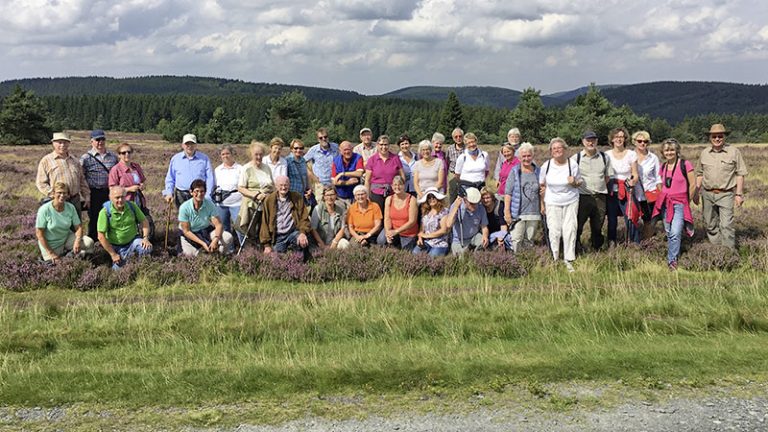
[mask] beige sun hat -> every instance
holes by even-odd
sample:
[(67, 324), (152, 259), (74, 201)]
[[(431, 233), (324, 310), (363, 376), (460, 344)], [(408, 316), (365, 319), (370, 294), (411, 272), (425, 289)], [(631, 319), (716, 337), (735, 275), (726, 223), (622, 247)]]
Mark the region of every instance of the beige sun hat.
[(52, 137), (51, 142), (58, 141), (64, 141), (71, 142), (70, 135), (64, 132), (58, 132), (53, 134), (53, 139)]
[(727, 134), (731, 132), (727, 130), (723, 124), (713, 124), (710, 129), (707, 133), (708, 135), (717, 134)]
[(424, 190), (422, 197), (417, 200), (418, 204), (422, 204), (426, 202), (429, 195), (433, 195), (437, 200), (443, 200), (445, 197), (445, 195), (439, 192), (439, 190), (435, 187), (429, 187)]

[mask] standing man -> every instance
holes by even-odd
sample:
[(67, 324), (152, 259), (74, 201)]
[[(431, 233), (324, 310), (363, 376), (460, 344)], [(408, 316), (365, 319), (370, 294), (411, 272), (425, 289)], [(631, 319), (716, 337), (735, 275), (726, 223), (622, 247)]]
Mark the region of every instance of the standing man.
[(453, 144), (448, 147), (447, 152), (447, 159), (449, 164), (448, 171), (446, 174), (451, 173), (453, 174), (448, 182), (448, 192), (450, 201), (454, 202), (457, 196), (459, 187), (459, 175), (455, 171), (456, 162), (458, 158), (465, 150), (464, 137), (464, 131), (458, 127), (453, 130), (452, 134)]
[(97, 221), (103, 204), (108, 201), (110, 192), (108, 182), (109, 173), (112, 167), (118, 163), (117, 155), (106, 149), (106, 138), (105, 133), (102, 129), (92, 130), (90, 142), (92, 148), (80, 157), (80, 161), (90, 192), (90, 202), (88, 208), (89, 223), (88, 226), (88, 236), (93, 239), (97, 238)]
[(178, 209), (185, 202), (192, 197), (191, 190), (191, 184), (194, 180), (199, 179), (203, 180), (206, 185), (206, 189), (210, 195), (215, 189), (215, 180), (213, 167), (208, 156), (203, 153), (196, 150), (197, 146), (197, 140), (195, 134), (187, 134), (183, 136), (182, 145), (182, 151), (174, 155), (171, 159), (165, 181), (165, 188), (163, 192), (164, 199), (169, 203), (173, 201)]
[(353, 151), (363, 157), (363, 161), (364, 165), (366, 164), (368, 159), (374, 154), (376, 153), (376, 148), (373, 143), (372, 136), (372, 132), (370, 128), (365, 127), (361, 129), (359, 135), (361, 143), (354, 147)]
[(340, 154), (334, 158), (332, 169), (332, 180), (337, 192), (339, 198), (346, 203), (347, 208), (354, 201), (353, 190), (358, 184), (361, 184), (365, 172), (364, 169), (363, 158), (360, 154), (353, 152), (353, 145), (348, 141), (343, 141), (339, 146)]
[(734, 206), (741, 207), (744, 201), (744, 179), (748, 171), (740, 151), (736, 148), (725, 144), (725, 138), (729, 131), (721, 124), (713, 124), (708, 133), (711, 147), (704, 149), (695, 168), (697, 192), (693, 195), (694, 202), (698, 204), (698, 193), (700, 193), (702, 205), (702, 211), (709, 241), (714, 244), (722, 244), (732, 249), (736, 249), (735, 232), (733, 221)]
[[(116, 270), (123, 266), (128, 258), (133, 255), (142, 256), (150, 254), (152, 250), (152, 245), (149, 239), (150, 231), (149, 223), (144, 214), (137, 204), (125, 199), (125, 188), (121, 186), (112, 186), (109, 191), (109, 204), (104, 204), (98, 215), (98, 240), (106, 252), (110, 255), (113, 264), (112, 268)], [(139, 236), (138, 227), (140, 223), (143, 235)]]
[(590, 225), (591, 245), (594, 251), (600, 250), (604, 243), (604, 237), (602, 233), (602, 227), (605, 219), (608, 193), (607, 185), (610, 178), (614, 173), (608, 155), (597, 149), (598, 137), (594, 131), (586, 131), (581, 138), (584, 149), (570, 158), (578, 165), (583, 182), (579, 185), (579, 199), (577, 221), (576, 251), (584, 251), (580, 241), (585, 223), (589, 220)]
[(322, 201), (322, 194), (325, 187), (333, 185), (332, 173), (333, 159), (339, 155), (339, 144), (330, 141), (327, 129), (322, 127), (315, 132), (318, 140), (317, 144), (311, 147), (304, 157), (308, 164), (308, 174), (310, 179), (314, 185), (314, 191), (317, 203)]
[(77, 159), (69, 154), (69, 148), (71, 140), (67, 132), (53, 133), (52, 143), (53, 151), (42, 158), (39, 163), (36, 178), (36, 187), (45, 197), (46, 202), (54, 197), (53, 185), (60, 182), (66, 185), (69, 192), (70, 190), (68, 201), (75, 206), (79, 218), (84, 206), (88, 206), (90, 202), (90, 191), (84, 175), (82, 167)]

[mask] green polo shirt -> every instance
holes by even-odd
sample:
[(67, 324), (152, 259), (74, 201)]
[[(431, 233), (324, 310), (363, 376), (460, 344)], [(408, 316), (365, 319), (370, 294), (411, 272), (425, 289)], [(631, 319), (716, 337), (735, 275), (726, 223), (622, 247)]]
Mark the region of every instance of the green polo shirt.
[[(108, 220), (105, 207), (100, 211), (97, 222), (97, 231), (101, 233), (105, 233), (106, 237), (110, 244), (115, 245), (124, 245), (134, 240), (139, 235), (137, 225), (143, 223), (145, 216), (139, 207), (127, 200), (122, 211), (118, 211), (114, 205), (111, 206), (109, 221)], [(133, 211), (127, 207), (132, 205)]]

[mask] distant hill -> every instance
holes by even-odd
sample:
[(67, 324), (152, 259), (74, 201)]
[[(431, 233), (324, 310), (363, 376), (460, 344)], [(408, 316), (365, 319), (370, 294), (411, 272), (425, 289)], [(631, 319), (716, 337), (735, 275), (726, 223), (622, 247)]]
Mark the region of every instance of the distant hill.
[(112, 94), (193, 95), (215, 96), (249, 95), (273, 97), (295, 90), (301, 91), (308, 99), (346, 102), (365, 98), (365, 96), (352, 91), (282, 84), (254, 83), (239, 80), (186, 76), (148, 76), (127, 78), (93, 77), (37, 78), (4, 81), (0, 83), (0, 98), (10, 93), (16, 85), (33, 91), (40, 96), (58, 96)]
[[(564, 105), (581, 95), (586, 94), (590, 86), (584, 86), (579, 88), (571, 90), (558, 92), (545, 95), (541, 96), (543, 101), (545, 97), (549, 99), (553, 102), (548, 105)], [(607, 89), (619, 87), (622, 85), (597, 85), (595, 86), (604, 92)], [(547, 105), (546, 101), (544, 105)]]
[(505, 88), (495, 87), (480, 87), (476, 86), (458, 87), (415, 86), (399, 89), (382, 95), (380, 97), (422, 100), (442, 101), (446, 100), (450, 92), (455, 92), (458, 98), (462, 104), (485, 106), (513, 109), (517, 105), (521, 92)]

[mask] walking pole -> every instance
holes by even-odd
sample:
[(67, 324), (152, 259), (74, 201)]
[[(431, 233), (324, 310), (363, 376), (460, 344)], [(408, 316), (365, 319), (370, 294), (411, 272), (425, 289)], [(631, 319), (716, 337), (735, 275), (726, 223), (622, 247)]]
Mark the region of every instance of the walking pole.
[(173, 200), (168, 203), (167, 215), (164, 245), (166, 252), (168, 251), (168, 246), (169, 234), (171, 222), (171, 211), (173, 204)]
[(253, 213), (250, 220), (248, 225), (247, 230), (238, 250), (237, 255), (239, 256), (248, 238), (252, 228), (252, 226), (256, 218), (258, 211), (258, 207), (253, 209)]

